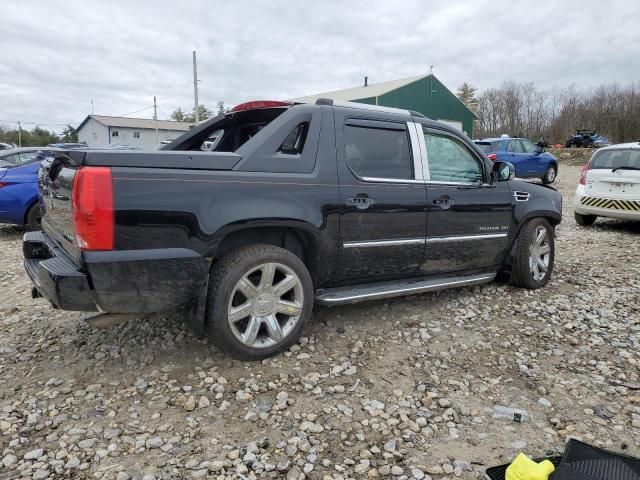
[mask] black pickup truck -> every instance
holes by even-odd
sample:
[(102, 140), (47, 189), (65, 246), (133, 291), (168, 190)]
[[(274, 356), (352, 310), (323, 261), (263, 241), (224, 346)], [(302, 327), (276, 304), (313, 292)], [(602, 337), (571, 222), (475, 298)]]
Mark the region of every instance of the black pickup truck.
[(335, 305), (490, 282), (500, 273), (520, 287), (537, 288), (547, 284), (554, 262), (554, 228), (561, 220), (561, 194), (549, 187), (513, 179), (513, 165), (490, 161), (463, 133), (410, 111), (319, 99), (315, 105), (278, 102), (249, 102), (195, 127), (159, 151), (58, 151), (44, 161), (39, 176), (43, 229), (24, 236), (25, 267), (34, 285), (33, 295), (47, 297), (55, 308), (143, 316), (151, 313), (188, 312), (220, 347), (242, 358), (263, 358), (287, 348), (301, 333), (314, 304)]

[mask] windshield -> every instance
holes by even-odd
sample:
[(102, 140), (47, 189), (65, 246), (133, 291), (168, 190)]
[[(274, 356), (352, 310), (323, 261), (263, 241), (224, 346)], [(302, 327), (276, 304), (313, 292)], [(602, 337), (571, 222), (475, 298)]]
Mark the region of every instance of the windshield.
[(613, 169), (623, 167), (630, 167), (640, 169), (640, 149), (614, 149), (610, 150), (600, 150), (592, 157), (590, 168), (593, 169)]

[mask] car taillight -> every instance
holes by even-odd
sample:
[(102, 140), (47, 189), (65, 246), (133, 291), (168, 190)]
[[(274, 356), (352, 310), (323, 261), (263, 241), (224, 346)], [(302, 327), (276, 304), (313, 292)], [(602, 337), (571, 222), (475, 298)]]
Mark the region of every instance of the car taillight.
[(495, 162), (497, 159), (497, 154), (493, 153), (492, 154), (488, 154), (487, 157), (491, 160)]
[(581, 171), (579, 182), (580, 185), (586, 185), (586, 176), (588, 171), (590, 167), (590, 162), (587, 162)]
[(10, 184), (7, 184), (9, 183), (4, 182), (0, 182), (0, 188), (2, 188)]
[(72, 210), (76, 241), (79, 248), (83, 250), (114, 250), (114, 221), (113, 198), (112, 176), (110, 167), (82, 167), (76, 173), (73, 181), (72, 202)]

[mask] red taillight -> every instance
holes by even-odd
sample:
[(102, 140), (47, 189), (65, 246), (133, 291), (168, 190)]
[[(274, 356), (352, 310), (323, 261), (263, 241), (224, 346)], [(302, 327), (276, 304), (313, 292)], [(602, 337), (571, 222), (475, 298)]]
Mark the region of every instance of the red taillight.
[(249, 110), (265, 108), (285, 107), (289, 107), (293, 104), (289, 102), (277, 101), (273, 101), (261, 100), (259, 101), (252, 101), (244, 103), (237, 105), (230, 110), (230, 112), (237, 112)]
[(76, 173), (73, 181), (72, 202), (73, 219), (77, 246), (83, 250), (114, 250), (114, 219), (112, 178), (111, 169), (107, 167), (82, 167)]
[(495, 162), (497, 159), (497, 154), (493, 153), (492, 154), (488, 154), (487, 157), (491, 160)]
[(2, 188), (10, 184), (7, 184), (9, 183), (4, 182), (0, 182), (0, 188)]
[(579, 182), (579, 184), (584, 185), (586, 185), (586, 179), (587, 171), (589, 170), (590, 166), (590, 161), (586, 163), (581, 171)]

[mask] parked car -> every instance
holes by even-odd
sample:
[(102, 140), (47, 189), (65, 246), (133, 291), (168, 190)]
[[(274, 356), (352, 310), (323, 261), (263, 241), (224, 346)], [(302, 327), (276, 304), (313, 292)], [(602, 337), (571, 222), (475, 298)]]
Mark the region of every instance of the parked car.
[[(104, 321), (154, 313), (186, 311), (192, 324), (200, 324), (220, 347), (242, 358), (263, 358), (287, 348), (299, 337), (314, 304), (336, 305), (491, 282), (499, 272), (509, 273), (512, 284), (535, 289), (548, 283), (554, 264), (554, 228), (561, 220), (561, 195), (552, 188), (513, 179), (515, 172), (511, 163), (492, 162), (459, 130), (409, 111), (321, 99), (315, 105), (278, 102), (249, 102), (196, 126), (159, 151), (68, 151), (49, 156), (43, 163), (39, 179), (43, 203), (43, 229), (24, 236), (25, 267), (33, 283), (35, 296), (43, 295), (58, 309), (107, 312)], [(221, 137), (212, 151), (201, 151), (202, 144), (218, 129)]]
[(566, 148), (599, 148), (611, 145), (609, 139), (599, 134), (597, 134), (595, 130), (584, 129), (580, 129), (568, 139), (565, 145)]
[(479, 148), (493, 161), (498, 161), (509, 162), (513, 164), (518, 178), (537, 178), (541, 179), (543, 183), (548, 184), (553, 183), (557, 177), (558, 171), (558, 162), (554, 155), (547, 152), (542, 148), (523, 138), (492, 138), (475, 141)]
[(16, 148), (17, 147), (13, 144), (2, 142), (0, 142), (0, 151), (5, 150)]
[(29, 148), (18, 148), (0, 151), (0, 223), (24, 225), (31, 230), (39, 229), (40, 214), (38, 202), (37, 174), (43, 157), (40, 151), (41, 147), (31, 147)]
[(594, 148), (601, 148), (603, 147), (612, 145), (612, 144), (608, 138), (598, 134), (595, 134), (592, 138)]
[(596, 151), (582, 170), (578, 185), (573, 202), (575, 220), (579, 225), (586, 226), (592, 225), (599, 216), (613, 218), (631, 220), (640, 220), (640, 143), (629, 143), (605, 147)]

